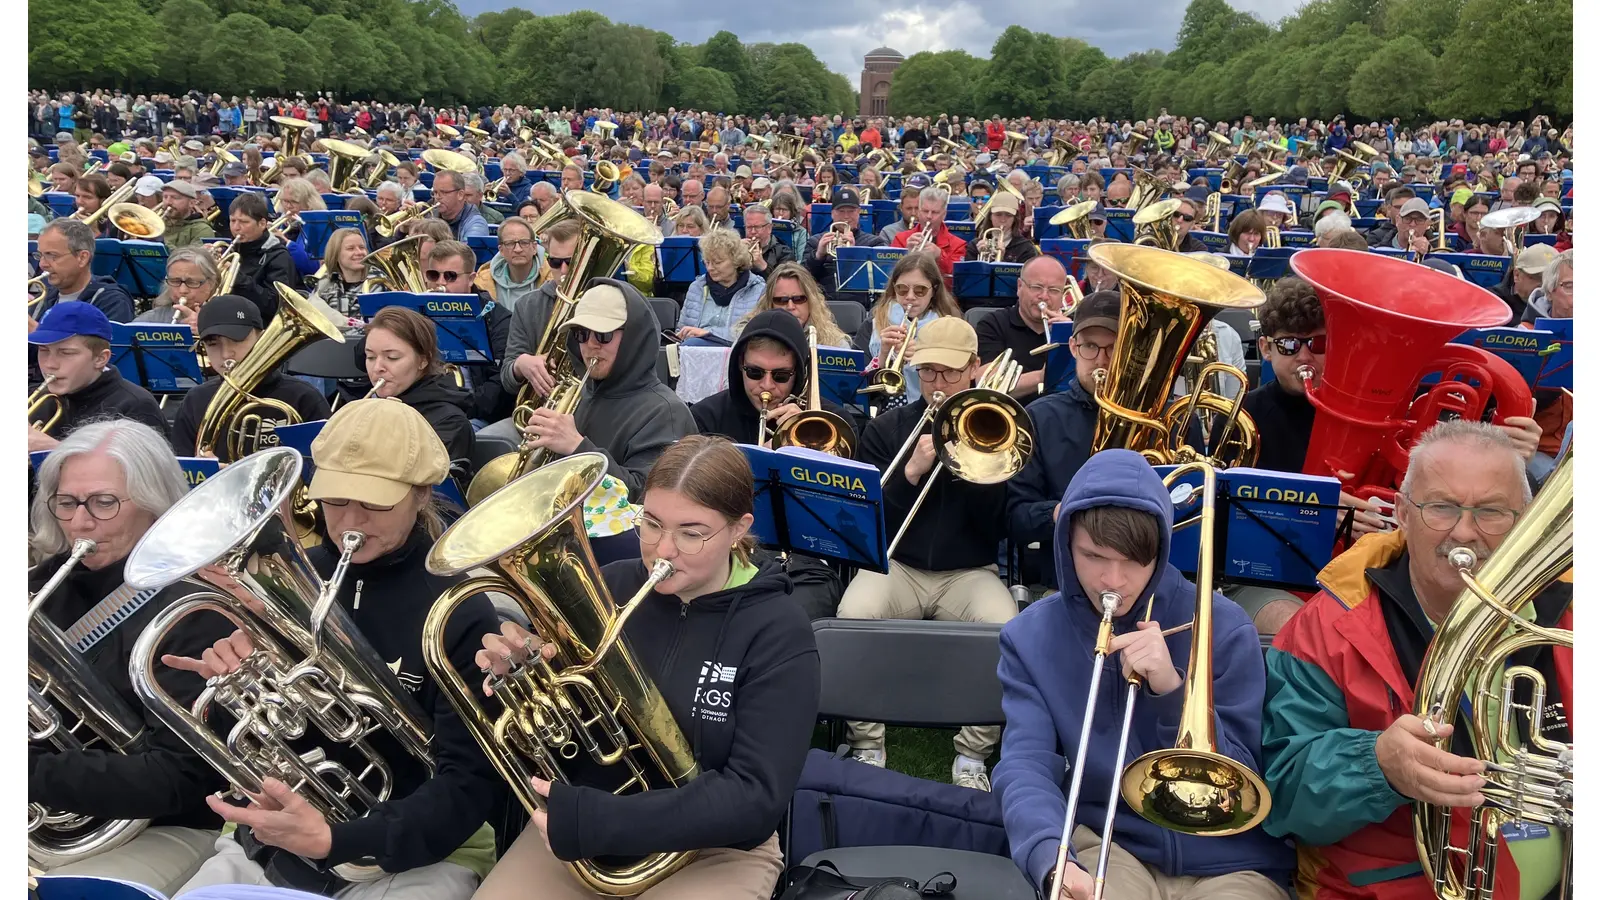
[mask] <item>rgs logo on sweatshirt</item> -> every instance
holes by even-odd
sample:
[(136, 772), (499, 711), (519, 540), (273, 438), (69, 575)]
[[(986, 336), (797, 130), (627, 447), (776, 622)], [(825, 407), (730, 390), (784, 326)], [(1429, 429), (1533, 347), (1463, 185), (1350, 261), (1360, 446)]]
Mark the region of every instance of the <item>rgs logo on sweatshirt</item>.
[(695, 690), (690, 716), (699, 718), (705, 721), (721, 724), (727, 722), (734, 699), (733, 685), (736, 679), (737, 667), (706, 660), (701, 666)]

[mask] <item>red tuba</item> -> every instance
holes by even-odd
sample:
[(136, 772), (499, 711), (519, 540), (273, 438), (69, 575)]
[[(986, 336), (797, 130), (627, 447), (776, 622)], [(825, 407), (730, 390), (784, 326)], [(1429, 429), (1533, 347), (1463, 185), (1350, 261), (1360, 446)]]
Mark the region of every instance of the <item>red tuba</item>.
[[(1390, 502), (1408, 463), (1410, 446), (1440, 418), (1482, 419), (1492, 397), (1496, 425), (1508, 417), (1533, 415), (1531, 388), (1508, 362), (1480, 348), (1448, 343), (1468, 329), (1503, 325), (1511, 318), (1510, 308), (1490, 291), (1431, 268), (1391, 257), (1342, 249), (1306, 249), (1289, 257), (1293, 273), (1314, 287), (1324, 311), (1329, 347), (1320, 381), (1306, 386), (1306, 395), (1317, 411), (1304, 468), (1306, 474), (1337, 476), (1341, 471), (1354, 476), (1342, 482), (1344, 490), (1363, 499), (1378, 496)], [(1423, 378), (1436, 372), (1440, 380), (1421, 394)]]

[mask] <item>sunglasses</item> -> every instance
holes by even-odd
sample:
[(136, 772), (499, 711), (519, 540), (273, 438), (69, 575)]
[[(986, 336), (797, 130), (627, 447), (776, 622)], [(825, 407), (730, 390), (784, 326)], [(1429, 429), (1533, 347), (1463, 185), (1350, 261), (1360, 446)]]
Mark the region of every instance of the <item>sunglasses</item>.
[(462, 278), (466, 277), (464, 273), (449, 271), (443, 271), (432, 269), (428, 269), (424, 273), (426, 279), (431, 282), (442, 281), (447, 284), (452, 284)]
[(569, 256), (563, 257), (551, 256), (547, 256), (546, 261), (550, 268), (555, 269), (561, 268), (571, 264), (573, 257)]
[(773, 302), (774, 306), (803, 305), (809, 303), (809, 297), (803, 293), (799, 295), (773, 296)]
[(576, 326), (572, 328), (573, 336), (581, 343), (586, 343), (592, 340), (600, 345), (609, 345), (617, 336), (620, 330), (614, 330), (606, 332), (598, 332), (582, 326)]
[(745, 365), (741, 367), (746, 378), (752, 381), (760, 381), (769, 374), (773, 383), (781, 385), (790, 383), (795, 374), (795, 370), (791, 368), (785, 368), (768, 370), (754, 365)]
[(1190, 214), (1179, 214), (1177, 218), (1185, 222), (1191, 222), (1195, 221), (1196, 217)]
[(1319, 355), (1327, 353), (1327, 335), (1319, 335), (1310, 338), (1287, 337), (1271, 338), (1270, 341), (1280, 355), (1287, 356), (1294, 356), (1303, 346), (1309, 349), (1311, 353)]

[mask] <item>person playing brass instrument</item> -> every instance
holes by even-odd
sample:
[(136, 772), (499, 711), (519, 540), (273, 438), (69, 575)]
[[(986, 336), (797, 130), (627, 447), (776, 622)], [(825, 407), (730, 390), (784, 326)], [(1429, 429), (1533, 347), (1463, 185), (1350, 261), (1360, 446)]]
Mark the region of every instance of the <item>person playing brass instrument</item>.
[(954, 261), (966, 259), (966, 242), (949, 231), (944, 222), (950, 194), (941, 190), (925, 190), (919, 195), (917, 220), (920, 227), (914, 231), (909, 229), (896, 235), (892, 243), (896, 247), (916, 247), (936, 254), (940, 273), (947, 280), (952, 277)]
[[(769, 897), (784, 867), (775, 833), (798, 781), (817, 713), (821, 667), (808, 621), (788, 595), (789, 579), (775, 561), (758, 563), (752, 555), (754, 484), (745, 456), (724, 438), (692, 435), (664, 449), (644, 480), (638, 521), (640, 556), (604, 565), (600, 572), (612, 598), (633, 598), (655, 573), (671, 572), (647, 592), (621, 634), (693, 750), (699, 774), (676, 787), (657, 781), (650, 790), (613, 794), (616, 776), (582, 758), (561, 763), (570, 778), (552, 783), (536, 776), (531, 787), (545, 801), (475, 895), (478, 900), (523, 900), (534, 893), (543, 900), (599, 900), (562, 863), (598, 857), (629, 858), (660, 852), (694, 851), (693, 859), (643, 895), (667, 898)], [(536, 653), (553, 661), (558, 646), (511, 623), (495, 631), (484, 631), (477, 663), (489, 674), (482, 680), (486, 695)]]
[[(827, 299), (835, 300), (837, 292), (837, 268), (834, 250), (836, 246), (854, 246), (877, 247), (888, 243), (883, 237), (859, 229), (861, 200), (854, 188), (846, 186), (837, 189), (832, 193), (831, 214), (833, 226), (828, 230), (813, 234), (807, 241), (802, 259), (808, 271), (822, 288)], [(841, 227), (849, 232), (849, 238), (843, 238), (833, 227)]]
[[(329, 539), (308, 553), (320, 577), (331, 577), (346, 533), (362, 536), (334, 599), (431, 719), (431, 771), (382, 730), (369, 738), (391, 768), (394, 782), (387, 802), (358, 819), (333, 823), (277, 778), (266, 778), (262, 792), (241, 806), (215, 795), (207, 800), (213, 811), (237, 827), (215, 841), (216, 852), (175, 896), (213, 884), (277, 885), (348, 899), (467, 900), (494, 861), (494, 834), (487, 822), (501, 788), (493, 769), (422, 660), (422, 625), (436, 597), (461, 578), (431, 575), (424, 567), (428, 551), (443, 528), (432, 498), (433, 487), (447, 478), (449, 462), (443, 445), (422, 415), (405, 404), (374, 397), (343, 405), (311, 444), (315, 471), (308, 494), (321, 505)], [(450, 621), (446, 642), (449, 660), (464, 677), (476, 671), (472, 659), (478, 635), (497, 628), (497, 618), (487, 594), (470, 597)], [(162, 666), (211, 678), (234, 672), (256, 650), (246, 632), (236, 630), (196, 655), (163, 655)], [(331, 869), (362, 858), (374, 858), (382, 871), (375, 880), (349, 885)], [(345, 744), (322, 744), (333, 758), (359, 773), (363, 758)]]
[(111, 277), (94, 275), (92, 269), (96, 237), (93, 228), (77, 220), (62, 218), (49, 222), (39, 233), (37, 243), (39, 267), (46, 280), (45, 292), (32, 307), (31, 314), (36, 321), (58, 302), (81, 301), (90, 303), (99, 308), (111, 322), (128, 322), (134, 319), (134, 304), (127, 291)]
[[(920, 329), (941, 316), (960, 317), (960, 309), (939, 274), (937, 259), (932, 253), (912, 253), (901, 257), (891, 271), (887, 285), (870, 312), (872, 330), (867, 350), (880, 365), (905, 341), (910, 324), (914, 322)], [(910, 357), (903, 357), (903, 370), (905, 390), (901, 397), (910, 402), (921, 396), (919, 380), (915, 377), (915, 364)], [(908, 349), (914, 355), (916, 339)]]
[(750, 248), (751, 265), (749, 270), (765, 279), (777, 266), (795, 259), (793, 251), (785, 241), (778, 240), (773, 234), (771, 210), (765, 205), (755, 204), (746, 207), (744, 211), (744, 232), (746, 246)]
[(1017, 280), (1017, 300), (1015, 305), (1006, 307), (979, 320), (975, 328), (978, 337), (980, 359), (988, 364), (1008, 349), (1012, 350), (1012, 358), (1021, 365), (1023, 373), (1010, 394), (1026, 404), (1043, 394), (1046, 355), (1033, 352), (1047, 343), (1050, 323), (1070, 321), (1068, 311), (1072, 303), (1066, 270), (1056, 257), (1035, 255), (1024, 263)]
[[(1008, 263), (1025, 263), (1040, 254), (1039, 248), (1024, 234), (1023, 221), (1019, 215), (1020, 203), (1014, 195), (1002, 191), (990, 201), (988, 227), (1000, 230), (1000, 244), (996, 261)], [(981, 252), (989, 249), (994, 256), (991, 248), (981, 246), (983, 240), (975, 240), (967, 243), (964, 253), (967, 261), (979, 260)]]
[(268, 227), (272, 220), (266, 201), (262, 195), (248, 191), (236, 197), (229, 207), (229, 227), (234, 239), (231, 245), (213, 244), (212, 248), (220, 255), (229, 246), (238, 255), (239, 267), (230, 292), (256, 303), (259, 319), (264, 322), (276, 315), (280, 297), (273, 285), (277, 283), (293, 286), (299, 284), (300, 278), (296, 263), (280, 236), (269, 233)]
[[(75, 545), (82, 540), (91, 551), (71, 568), (29, 620), (30, 635), (45, 622), (64, 633), (91, 669), (131, 711), (144, 736), (125, 754), (103, 745), (64, 750), (48, 741), (29, 741), (28, 800), (55, 815), (74, 814), (106, 820), (149, 819), (150, 825), (129, 841), (83, 858), (44, 866), (51, 875), (97, 876), (129, 880), (168, 894), (179, 887), (211, 853), (222, 821), (207, 807), (206, 798), (223, 784), (207, 764), (140, 703), (129, 676), (129, 658), (135, 641), (150, 619), (197, 586), (182, 582), (157, 592), (135, 592), (123, 583), (125, 559), (153, 522), (189, 489), (162, 432), (138, 421), (112, 420), (91, 423), (65, 437), (39, 467), (38, 490), (31, 504), (29, 539), (31, 596), (66, 565)], [(196, 655), (232, 630), (221, 617), (195, 615), (169, 634), (160, 649), (182, 655)], [(175, 670), (162, 676), (163, 685), (183, 702), (191, 704), (205, 686), (202, 679)], [(43, 833), (33, 833), (29, 845), (55, 846)], [(87, 744), (91, 735), (80, 730), (77, 736)], [(30, 643), (30, 658), (41, 649)]]
[[(39, 369), (45, 380), (38, 389), (50, 396), (31, 419), (28, 434), (28, 452), (54, 449), (62, 440), (84, 424), (106, 418), (130, 419), (145, 423), (165, 438), (168, 430), (161, 409), (148, 390), (123, 378), (115, 366), (110, 365), (112, 331), (110, 322), (98, 308), (81, 301), (70, 301), (54, 305), (28, 337), (28, 344), (37, 350)], [(47, 418), (60, 411), (60, 420), (45, 428)]]
[(392, 306), (381, 309), (366, 323), (363, 336), (356, 344), (356, 351), (364, 361), (367, 378), (374, 386), (369, 396), (397, 399), (411, 406), (424, 416), (444, 445), (451, 461), (465, 463), (472, 458), (473, 432), (469, 414), (472, 403), (472, 393), (457, 385), (440, 357), (436, 327), (432, 320), (409, 308)]
[[(1120, 805), (1117, 742), (1126, 733), (1128, 760), (1171, 747), (1184, 705), (1186, 674), (1173, 661), (1190, 659), (1192, 631), (1163, 635), (1163, 628), (1194, 622), (1201, 611), (1196, 588), (1170, 560), (1174, 500), (1146, 459), (1131, 450), (1109, 449), (1094, 455), (1078, 470), (1064, 493), (1052, 540), (1043, 546), (1055, 556), (1060, 590), (1029, 606), (1001, 629), (999, 670), (1006, 723), (995, 779), (1012, 858), (1044, 896), (1082, 900), (1098, 896), (1094, 880), (1098, 857), (1108, 852), (1103, 895), (1108, 898), (1192, 895), (1240, 900), (1286, 900), (1285, 887), (1295, 868), (1289, 845), (1257, 829), (1222, 837), (1187, 834), (1163, 828), (1123, 807), (1109, 836), (1101, 833), (1110, 802)], [(1261, 709), (1265, 684), (1258, 633), (1240, 608), (1215, 594), (1210, 601), (1215, 750), (1251, 770), (1261, 770)], [(1096, 630), (1108, 614), (1112, 633), (1108, 648), (1125, 678), (1140, 677), (1144, 686), (1128, 693), (1131, 730), (1123, 732), (1125, 708), (1101, 696), (1086, 724), (1086, 691), (1096, 662)], [(1077, 809), (1069, 809), (1063, 786), (1064, 759), (1082, 771)], [(1065, 867), (1055, 872), (1065, 820), (1075, 822)]]
[(164, 216), (166, 227), (161, 239), (170, 252), (185, 247), (195, 245), (215, 236), (214, 229), (196, 205), (199, 191), (193, 183), (188, 181), (175, 180), (164, 184), (162, 191), (162, 202), (166, 209)]

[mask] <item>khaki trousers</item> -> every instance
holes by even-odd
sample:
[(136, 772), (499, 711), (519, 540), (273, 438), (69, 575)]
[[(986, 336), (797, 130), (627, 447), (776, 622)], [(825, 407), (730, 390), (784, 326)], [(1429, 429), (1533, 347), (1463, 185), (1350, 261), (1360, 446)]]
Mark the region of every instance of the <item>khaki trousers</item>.
[[(638, 900), (769, 900), (784, 867), (776, 835), (751, 851), (724, 848), (699, 851), (692, 862), (656, 886), (638, 896)], [(473, 896), (473, 900), (591, 900), (603, 897), (584, 888), (573, 876), (565, 863), (553, 856), (541, 832), (530, 824), (506, 852)]]
[[(1191, 876), (1169, 876), (1145, 864), (1113, 842), (1106, 877), (1105, 897), (1121, 900), (1287, 900), (1288, 895), (1284, 888), (1259, 872), (1244, 871), (1209, 877)], [(1092, 876), (1099, 859), (1100, 839), (1098, 834), (1085, 825), (1077, 825), (1073, 833), (1073, 845), (1079, 862)]]
[[(845, 592), (838, 611), (838, 618), (871, 619), (926, 619), (1004, 624), (1017, 614), (1016, 601), (997, 574), (997, 566), (938, 572), (920, 570), (892, 560), (888, 574), (859, 571)], [(953, 740), (958, 754), (984, 761), (999, 743), (1002, 726), (964, 726)], [(883, 723), (848, 721), (846, 737), (851, 748), (882, 750), (885, 744)]]
[[(384, 875), (372, 881), (348, 885), (334, 895), (339, 900), (468, 900), (478, 883), (478, 875), (465, 867), (449, 862), (440, 862), (403, 872)], [(173, 898), (210, 885), (238, 885), (271, 886), (261, 866), (247, 857), (233, 835), (229, 834), (215, 839), (216, 852)]]
[(87, 859), (50, 869), (48, 874), (58, 876), (91, 876), (129, 881), (152, 888), (165, 895), (170, 895), (189, 880), (215, 851), (218, 832), (177, 826), (149, 827), (126, 844)]

